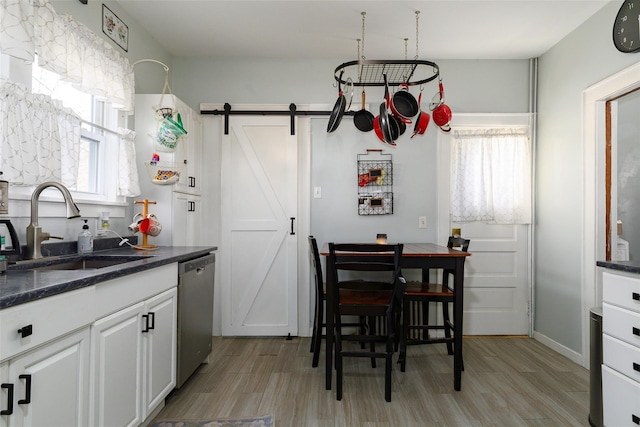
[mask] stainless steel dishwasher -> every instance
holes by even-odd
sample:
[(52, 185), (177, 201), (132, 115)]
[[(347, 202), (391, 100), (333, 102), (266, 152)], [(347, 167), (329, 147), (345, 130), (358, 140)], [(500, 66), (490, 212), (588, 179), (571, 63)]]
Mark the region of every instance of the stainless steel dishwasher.
[(177, 368), (176, 388), (180, 388), (201, 364), (205, 361), (211, 350), (213, 315), (214, 284), (215, 266), (215, 254), (208, 255), (179, 263), (178, 297)]

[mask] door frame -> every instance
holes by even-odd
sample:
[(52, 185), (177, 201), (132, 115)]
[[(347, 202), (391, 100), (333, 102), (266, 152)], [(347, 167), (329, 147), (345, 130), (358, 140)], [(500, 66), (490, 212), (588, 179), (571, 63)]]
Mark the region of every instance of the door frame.
[[(450, 149), (451, 133), (438, 132), (437, 143), (437, 162), (438, 166), (437, 179), (437, 241), (446, 241), (450, 234), (450, 196), (449, 192), (450, 184)], [(463, 113), (454, 115), (451, 124), (452, 128), (469, 126), (480, 127), (507, 126), (529, 126), (529, 136), (533, 136), (534, 116), (529, 113), (507, 113), (503, 114), (495, 113)], [(533, 336), (533, 327), (535, 319), (535, 312), (534, 305), (535, 297), (533, 285), (534, 281), (533, 256), (533, 232), (535, 224), (535, 200), (532, 195), (532, 223), (528, 226), (527, 247), (529, 255), (527, 262), (528, 273), (527, 277), (529, 317), (529, 336)], [(535, 141), (532, 141), (532, 163), (535, 158)], [(535, 185), (534, 163), (532, 166), (532, 185)]]
[(633, 90), (640, 88), (640, 63), (636, 63), (616, 73), (585, 89), (582, 94), (582, 133), (584, 146), (583, 159), (583, 218), (582, 271), (581, 275), (582, 291), (582, 366), (589, 368), (590, 338), (590, 308), (602, 305), (602, 280), (595, 262), (606, 259), (606, 206), (605, 171), (607, 134), (606, 102)]

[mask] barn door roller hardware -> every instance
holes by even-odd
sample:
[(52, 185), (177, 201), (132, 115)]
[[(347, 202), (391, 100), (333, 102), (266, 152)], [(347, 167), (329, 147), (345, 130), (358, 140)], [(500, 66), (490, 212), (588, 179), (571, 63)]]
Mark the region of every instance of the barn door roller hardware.
[[(229, 135), (229, 116), (234, 115), (242, 115), (281, 116), (286, 115), (290, 116), (291, 120), (290, 129), (291, 127), (291, 135), (295, 135), (295, 116), (329, 116), (332, 111), (314, 110), (307, 110), (299, 111), (294, 103), (289, 104), (289, 110), (232, 110), (230, 103), (224, 103), (224, 110), (215, 109), (213, 110), (201, 110), (200, 113), (204, 115), (224, 115), (224, 134)], [(353, 112), (345, 112), (345, 115), (351, 115), (356, 114)]]

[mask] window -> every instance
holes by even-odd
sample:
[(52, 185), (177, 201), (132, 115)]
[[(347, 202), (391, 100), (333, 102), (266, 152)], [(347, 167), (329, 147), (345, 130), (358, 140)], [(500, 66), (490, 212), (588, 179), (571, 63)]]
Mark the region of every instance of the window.
[(453, 222), (478, 221), (500, 224), (531, 224), (532, 209), (531, 204), (531, 145), (527, 128), (511, 128), (501, 127), (488, 129), (454, 129), (451, 141), (451, 213)]
[(117, 128), (117, 110), (112, 107), (111, 103), (77, 89), (70, 83), (64, 81), (56, 74), (37, 66), (37, 61), (33, 61), (32, 70), (32, 92), (44, 94), (62, 102), (65, 107), (71, 109), (83, 120), (79, 151), (78, 177), (75, 186), (68, 187), (77, 198), (88, 200), (99, 200), (116, 201), (115, 191), (113, 187), (114, 177), (113, 168), (107, 168), (108, 164), (117, 164), (116, 133), (109, 130)]

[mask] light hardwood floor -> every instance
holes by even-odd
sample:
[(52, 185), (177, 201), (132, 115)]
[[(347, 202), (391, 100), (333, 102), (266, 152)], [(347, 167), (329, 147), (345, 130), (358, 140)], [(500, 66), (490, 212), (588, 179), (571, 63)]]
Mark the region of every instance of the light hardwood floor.
[(465, 370), (462, 377), (462, 391), (453, 391), (452, 356), (447, 356), (445, 344), (409, 346), (406, 372), (402, 373), (396, 363), (393, 370), (392, 403), (384, 400), (384, 363), (380, 360), (376, 369), (372, 369), (368, 359), (345, 359), (345, 377), (343, 401), (336, 401), (335, 390), (326, 391), (324, 385), (324, 353), (318, 368), (311, 368), (310, 338), (228, 338), (214, 337), (210, 363), (202, 366), (182, 388), (172, 393), (157, 418), (200, 419), (274, 414), (276, 427), (325, 426), (365, 427), (401, 426), (588, 426), (589, 400), (589, 371), (583, 368), (534, 340), (527, 338), (468, 337), (464, 339)]

